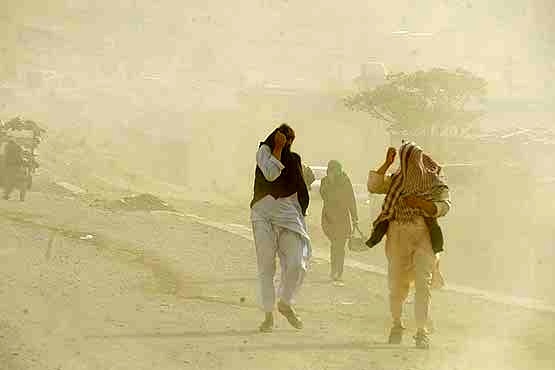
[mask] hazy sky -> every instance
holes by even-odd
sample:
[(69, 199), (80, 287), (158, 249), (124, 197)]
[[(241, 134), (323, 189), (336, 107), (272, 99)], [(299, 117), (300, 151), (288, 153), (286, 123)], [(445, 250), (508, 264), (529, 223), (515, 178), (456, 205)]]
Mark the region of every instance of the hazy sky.
[(518, 94), (527, 97), (550, 88), (546, 74), (554, 73), (552, 40), (549, 14), (554, 14), (549, 1), (513, 1), (437, 0), (346, 1), (314, 0), (166, 1), (124, 0), (117, 1), (57, 0), (5, 0), (0, 21), (7, 37), (2, 51), (4, 63), (18, 70), (19, 77), (32, 70), (50, 71), (58, 76), (48, 83), (131, 97), (161, 104), (198, 104), (210, 94), (223, 105), (241, 86), (265, 83), (289, 87), (320, 88), (330, 86), (347, 87), (359, 71), (362, 63), (369, 60), (383, 62), (392, 72), (434, 67), (464, 67), (489, 80), (491, 92), (501, 94), (509, 82)]

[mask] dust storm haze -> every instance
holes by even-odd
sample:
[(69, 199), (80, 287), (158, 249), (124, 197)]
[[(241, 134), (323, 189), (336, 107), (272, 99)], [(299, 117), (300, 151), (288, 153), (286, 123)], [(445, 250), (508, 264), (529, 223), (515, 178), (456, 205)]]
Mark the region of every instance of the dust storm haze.
[[(555, 293), (555, 229), (553, 225), (555, 186), (555, 83), (555, 3), (551, 0), (392, 0), (388, 1), (202, 0), (117, 0), (1, 0), (0, 7), (0, 116), (4, 123), (17, 115), (40, 123), (47, 131), (36, 153), (40, 166), (25, 204), (10, 204), (1, 210), (6, 240), (25, 240), (31, 224), (19, 225), (21, 215), (57, 213), (55, 226), (38, 230), (51, 249), (53, 235), (63, 239), (62, 225), (90, 229), (91, 238), (96, 235), (86, 216), (74, 216), (75, 202), (93, 203), (143, 193), (155, 194), (177, 208), (213, 221), (248, 228), (257, 147), (279, 123), (289, 123), (297, 134), (293, 147), (305, 164), (316, 168), (339, 159), (354, 184), (361, 226), (367, 234), (384, 197), (366, 192), (367, 173), (382, 164), (388, 146), (399, 146), (401, 139), (414, 140), (444, 166), (454, 206), (442, 221), (447, 246), (441, 262), (448, 285), (454, 288), (432, 302), (438, 328), (433, 344), (440, 347), (433, 360), (407, 352), (407, 357), (360, 344), (368, 340), (353, 327), (340, 325), (347, 319), (332, 308), (325, 318), (313, 302), (336, 301), (305, 286), (299, 309), (307, 308), (306, 321), (334, 322), (327, 335), (340, 342), (312, 350), (338, 353), (328, 368), (356, 368), (348, 364), (376, 357), (367, 369), (482, 369), (553, 368)], [(111, 368), (109, 357), (119, 358), (107, 344), (84, 338), (105, 333), (155, 331), (150, 327), (133, 328), (133, 323), (106, 328), (91, 319), (78, 334), (72, 355), (61, 343), (50, 356), (40, 357), (41, 350), (13, 350), (10, 333), (22, 343), (39, 348), (41, 335), (55, 343), (60, 326), (31, 330), (2, 303), (0, 320), (8, 333), (0, 345), (0, 358), (15, 369), (142, 368), (253, 369), (284, 357), (283, 369), (323, 369), (325, 364), (288, 342), (301, 343), (299, 335), (275, 340), (276, 354), (264, 347), (248, 348), (257, 338), (235, 348), (215, 333), (237, 342), (219, 317), (198, 329), (199, 337), (183, 336), (183, 342), (200, 342), (184, 349), (174, 337), (166, 354), (165, 340), (158, 340), (147, 361), (139, 358), (143, 347), (125, 347), (125, 339), (116, 341), (130, 357)], [(464, 123), (411, 132), (367, 112), (346, 107), (345, 98), (389, 83), (392, 76), (436, 69), (465, 70), (487, 82), (485, 94), (471, 103), (481, 114)], [(176, 298), (166, 290), (146, 289), (152, 294), (169, 294), (183, 307), (190, 303), (179, 294), (198, 296), (213, 288), (225, 309), (214, 308), (215, 317), (236, 314), (226, 305), (226, 292), (256, 296), (254, 265), (226, 283), (210, 287), (209, 270), (174, 278)], [(380, 340), (387, 317), (387, 288), (381, 279), (369, 287), (365, 277), (354, 279), (345, 287), (353, 292), (337, 300), (358, 302), (374, 309), (349, 312), (370, 332), (374, 321), (380, 330), (372, 335)], [(148, 235), (113, 234), (115, 239), (147, 244), (160, 245), (156, 253), (178, 264), (178, 257), (198, 232), (184, 233), (180, 239), (162, 236), (175, 226), (157, 224)], [(314, 187), (307, 219), (315, 248), (326, 254), (329, 247), (320, 227), (321, 197)], [(382, 248), (349, 256), (360, 263), (386, 268)], [(113, 222), (129, 232), (139, 223), (147, 234), (149, 220), (124, 217)], [(209, 234), (213, 265), (235, 249), (218, 254), (215, 245), (232, 237)], [(239, 331), (256, 326), (254, 305), (236, 325)], [(202, 333), (213, 338), (221, 353), (209, 360)], [(88, 348), (106, 352), (104, 360), (85, 354)], [(155, 257), (147, 265), (154, 271), (164, 263)], [(251, 254), (236, 262), (237, 266), (253, 264)], [(252, 357), (252, 362), (240, 362), (238, 352)], [(164, 279), (181, 273), (164, 268)], [(377, 309), (371, 301), (378, 292), (382, 297)], [(148, 320), (160, 321), (157, 307)], [(161, 331), (171, 331), (171, 325), (160, 323)], [(11, 288), (23, 291), (29, 286), (16, 284)], [(169, 319), (179, 323), (185, 312)], [(492, 319), (503, 312), (504, 323)], [(184, 325), (180, 332), (197, 332)], [(142, 303), (144, 318), (150, 304)]]

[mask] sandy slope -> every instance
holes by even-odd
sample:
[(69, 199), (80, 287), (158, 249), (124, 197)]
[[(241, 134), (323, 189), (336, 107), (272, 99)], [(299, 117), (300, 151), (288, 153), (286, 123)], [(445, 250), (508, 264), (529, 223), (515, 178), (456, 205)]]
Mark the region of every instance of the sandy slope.
[[(438, 331), (433, 338), (434, 347), (429, 351), (414, 350), (408, 334), (402, 347), (384, 345), (387, 328), (386, 286), (382, 277), (348, 269), (346, 288), (332, 287), (327, 280), (327, 262), (316, 259), (297, 305), (306, 322), (306, 329), (298, 333), (279, 317), (274, 334), (258, 334), (255, 330), (261, 315), (256, 304), (256, 275), (252, 245), (239, 237), (168, 214), (114, 214), (93, 209), (78, 201), (32, 193), (28, 202), (0, 202), (0, 282), (0, 369), (387, 369), (553, 369), (555, 357), (551, 349), (555, 338), (555, 316), (478, 301), (468, 297), (446, 293), (436, 293), (434, 315)], [(94, 239), (80, 240), (90, 234)], [(185, 212), (199, 210), (181, 208)]]

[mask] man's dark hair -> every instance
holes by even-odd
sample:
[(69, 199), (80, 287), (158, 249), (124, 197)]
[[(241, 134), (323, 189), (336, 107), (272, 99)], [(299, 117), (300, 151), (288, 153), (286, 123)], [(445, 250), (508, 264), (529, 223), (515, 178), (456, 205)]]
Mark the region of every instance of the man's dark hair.
[(273, 150), (274, 148), (274, 138), (275, 136), (278, 131), (287, 136), (290, 135), (288, 134), (295, 131), (288, 125), (289, 124), (284, 123), (280, 125), (280, 126), (273, 130), (271, 134), (265, 139), (263, 143), (267, 145)]
[(294, 131), (288, 124), (284, 123), (277, 128), (277, 130), (285, 135), (287, 135), (289, 133)]

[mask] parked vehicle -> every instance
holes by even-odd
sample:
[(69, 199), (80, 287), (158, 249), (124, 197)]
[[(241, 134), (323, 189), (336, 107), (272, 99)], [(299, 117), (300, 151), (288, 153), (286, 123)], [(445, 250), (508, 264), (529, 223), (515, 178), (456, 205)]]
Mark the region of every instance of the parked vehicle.
[(312, 170), (313, 173), (315, 178), (314, 182), (312, 182), (310, 191), (315, 193), (319, 193), (321, 179), (326, 176), (327, 170), (327, 166), (318, 166), (311, 165), (307, 166)]

